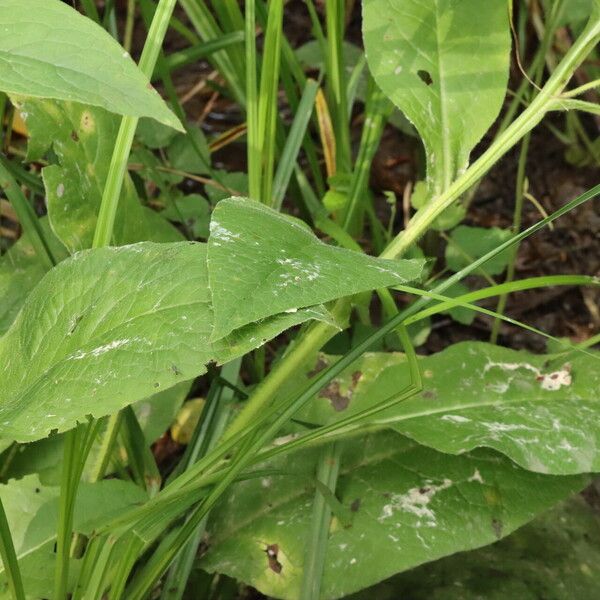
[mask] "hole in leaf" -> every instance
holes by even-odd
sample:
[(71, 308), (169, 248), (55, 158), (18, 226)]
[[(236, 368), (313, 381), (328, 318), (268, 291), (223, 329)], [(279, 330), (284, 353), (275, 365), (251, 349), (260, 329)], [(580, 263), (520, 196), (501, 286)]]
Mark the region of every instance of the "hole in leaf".
[(428, 86), (432, 84), (433, 82), (431, 75), (428, 71), (424, 70), (418, 70), (417, 73), (418, 77)]

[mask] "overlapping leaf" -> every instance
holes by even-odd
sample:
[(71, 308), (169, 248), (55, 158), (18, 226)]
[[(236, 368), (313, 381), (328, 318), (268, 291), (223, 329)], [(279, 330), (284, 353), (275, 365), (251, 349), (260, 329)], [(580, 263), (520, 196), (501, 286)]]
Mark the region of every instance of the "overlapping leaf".
[[(374, 418), (372, 424), (389, 427), (421, 443), (443, 452), (460, 454), (481, 446), (490, 447), (505, 454), (525, 468), (542, 473), (567, 474), (600, 471), (600, 430), (596, 418), (600, 405), (597, 391), (600, 387), (599, 355), (576, 353), (567, 360), (549, 362), (546, 356), (517, 351), (482, 343), (469, 342), (456, 344), (437, 354), (419, 359), (424, 388), (421, 394), (403, 402)], [(333, 381), (298, 418), (315, 423), (331, 422), (377, 404), (399, 392), (409, 383), (408, 369), (403, 355), (375, 353), (366, 355), (340, 378)], [(319, 364), (330, 359), (321, 356)], [(308, 372), (314, 372), (314, 365), (309, 365)]]
[(477, 598), (488, 600), (502, 600), (509, 598), (524, 600), (564, 600), (596, 598), (600, 596), (600, 519), (596, 510), (580, 497), (575, 497), (542, 515), (507, 538), (491, 546), (446, 558), (397, 576), (379, 585), (352, 596), (351, 600), (395, 600), (406, 597), (412, 600), (473, 600)]
[[(284, 330), (312, 318), (335, 324), (320, 302), (324, 299), (317, 288), (310, 295), (295, 281), (296, 265), (291, 263), (286, 272), (278, 262), (280, 254), (267, 244), (257, 250), (264, 263), (269, 261), (291, 280), (285, 305), (275, 301), (262, 307), (260, 316), (229, 328), (225, 335), (214, 336), (215, 321), (213, 311), (223, 297), (230, 304), (243, 300), (236, 280), (227, 279), (209, 289), (208, 275), (222, 269), (220, 261), (207, 260), (207, 245), (199, 243), (146, 244), (83, 251), (52, 269), (33, 292), (11, 328), (0, 341), (0, 362), (5, 367), (5, 382), (0, 391), (0, 438), (27, 441), (43, 438), (52, 430), (65, 431), (90, 416), (100, 417), (203, 373), (209, 361), (223, 363), (258, 347)], [(313, 269), (324, 265), (321, 279), (332, 298), (406, 280), (419, 274), (422, 263), (407, 261), (395, 263), (367, 258), (358, 253), (347, 252), (348, 265), (356, 257), (352, 272), (358, 283), (347, 288), (348, 274), (337, 272), (327, 263), (331, 248), (314, 238)], [(236, 201), (231, 211), (237, 214), (237, 233), (231, 233), (237, 243), (229, 243), (218, 256), (230, 264), (244, 253), (248, 233), (245, 207)], [(291, 219), (278, 218), (282, 251), (286, 232), (294, 230)], [(286, 257), (294, 263), (298, 247), (288, 242)]]
[[(0, 485), (0, 496), (7, 515), (20, 568), (25, 578), (28, 598), (44, 598), (51, 597), (56, 556), (54, 549), (58, 520), (59, 498), (60, 489), (56, 487), (46, 487), (41, 484), (37, 475), (32, 475), (19, 480), (11, 480), (7, 485)], [(89, 535), (97, 527), (105, 523), (109, 519), (147, 499), (145, 492), (132, 483), (113, 479), (92, 484), (84, 483), (80, 485), (74, 511), (74, 531), (80, 533)], [(4, 575), (4, 568), (0, 560), (0, 598), (10, 598)]]
[[(545, 476), (522, 470), (508, 460), (487, 451), (457, 457), (439, 453), (392, 433), (382, 433), (360, 440), (355, 439), (344, 445), (341, 472), (336, 494), (353, 516), (352, 525), (346, 528), (334, 518), (330, 528), (321, 593), (323, 599), (339, 598), (402, 571), (446, 555), (492, 543), (532, 519), (535, 515), (583, 486), (586, 478), (580, 476), (562, 477)], [(298, 598), (302, 575), (306, 538), (310, 525), (313, 492), (306, 481), (313, 476), (318, 452), (307, 451), (264, 466), (286, 474), (254, 478), (234, 486), (214, 515), (209, 530), (209, 550), (200, 564), (204, 569), (224, 573), (254, 586), (269, 596), (288, 599)]]
[(37, 97), (74, 101), (100, 107), (118, 114), (153, 118), (176, 129), (183, 130), (179, 121), (169, 109), (122, 47), (102, 28), (59, 0), (0, 0), (0, 89), (5, 92)]
[[(42, 170), (46, 193), (49, 219), (54, 232), (71, 252), (91, 247), (99, 209), (119, 126), (119, 119), (105, 110), (71, 102), (13, 98), (29, 131), (28, 160), (39, 160), (52, 148), (59, 164), (51, 164)], [(115, 244), (119, 245), (148, 240), (160, 242), (178, 241), (183, 237), (161, 217), (140, 204), (133, 182), (127, 174), (119, 202), (113, 237)]]
[(305, 224), (297, 219), (283, 215), (259, 203), (241, 198), (232, 198), (220, 202), (214, 212), (211, 223), (211, 234), (208, 241), (209, 281), (213, 296), (215, 326), (214, 339), (218, 339), (238, 328), (270, 315), (330, 301), (337, 298), (391, 285), (396, 281), (418, 280), (423, 270), (423, 260), (384, 260), (325, 244), (319, 240)]

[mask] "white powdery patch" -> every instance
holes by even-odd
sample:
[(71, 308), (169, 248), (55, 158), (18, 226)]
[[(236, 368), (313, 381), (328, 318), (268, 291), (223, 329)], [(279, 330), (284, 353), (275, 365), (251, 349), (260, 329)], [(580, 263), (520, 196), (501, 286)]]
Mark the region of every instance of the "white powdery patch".
[(444, 421), (456, 423), (464, 423), (471, 422), (471, 419), (458, 415), (454, 415), (448, 414), (441, 417), (441, 420)]
[[(570, 371), (570, 366), (566, 365), (560, 370), (545, 374), (538, 368), (528, 363), (506, 363), (489, 361), (484, 368), (484, 374), (495, 367), (507, 371), (513, 372), (522, 369), (528, 370), (535, 374), (535, 378), (539, 382), (542, 389), (549, 391), (556, 391), (561, 389), (561, 387), (571, 385), (572, 381), (572, 377)], [(489, 386), (492, 390), (495, 386), (495, 391), (506, 391), (512, 379), (509, 379), (508, 383), (504, 384), (493, 384)]]
[(476, 468), (472, 476), (468, 478), (468, 482), (477, 482), (481, 484), (485, 483), (478, 469)]
[(285, 266), (291, 270), (283, 273), (278, 276), (283, 280), (277, 284), (280, 287), (287, 287), (288, 285), (306, 281), (310, 282), (320, 278), (320, 267), (316, 264), (307, 264), (297, 259), (289, 258), (280, 258), (275, 261), (280, 265)]
[(129, 339), (121, 339), (119, 340), (113, 340), (112, 342), (105, 344), (87, 352), (80, 350), (75, 354), (68, 358), (71, 360), (80, 360), (89, 356), (97, 357), (109, 351), (123, 346), (130, 343), (132, 341)]
[(453, 482), (449, 479), (445, 479), (442, 483), (437, 485), (427, 482), (422, 486), (413, 488), (404, 494), (394, 494), (391, 498), (391, 502), (383, 506), (381, 515), (378, 520), (382, 521), (392, 516), (398, 510), (415, 515), (416, 517), (429, 519), (429, 526), (435, 525), (435, 514), (428, 505), (436, 494), (450, 487)]
[(230, 242), (240, 237), (240, 235), (232, 232), (221, 225), (216, 221), (212, 219), (210, 226), (210, 232), (211, 236), (215, 238), (224, 242)]

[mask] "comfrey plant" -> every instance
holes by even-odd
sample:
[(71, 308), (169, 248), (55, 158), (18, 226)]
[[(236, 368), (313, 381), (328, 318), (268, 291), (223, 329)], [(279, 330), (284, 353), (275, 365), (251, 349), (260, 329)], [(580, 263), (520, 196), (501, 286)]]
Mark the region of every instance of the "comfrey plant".
[[(235, 598), (236, 580), (277, 598), (341, 598), (434, 559), (494, 543), (583, 488), (600, 468), (600, 375), (594, 337), (577, 347), (503, 315), (507, 294), (549, 286), (599, 286), (595, 278), (568, 274), (515, 279), (515, 252), (521, 241), (598, 195), (599, 185), (523, 231), (520, 216), (526, 188), (524, 169), (530, 132), (551, 112), (600, 112), (586, 96), (600, 80), (574, 85), (570, 80), (600, 41), (600, 1), (588, 0), (564, 55), (552, 54), (551, 42), (574, 1), (541, 2), (540, 43), (529, 70), (488, 142), (472, 163), (471, 152), (496, 120), (506, 99), (512, 42), (529, 18), (523, 2), (518, 23), (504, 0), (362, 0), (363, 53), (345, 44), (346, 1), (326, 0), (324, 28), (312, 0), (306, 0), (315, 39), (304, 54), (293, 49), (283, 34), (284, 0), (220, 0), (179, 0), (192, 29), (173, 15), (176, 0), (138, 1), (148, 34), (138, 66), (129, 55), (136, 2), (129, 2), (123, 48), (116, 40), (114, 2), (107, 2), (103, 16), (92, 1), (81, 2), (86, 17), (59, 0), (0, 0), (0, 84), (7, 140), (0, 162), (0, 184), (23, 231), (0, 262), (0, 451), (1, 597), (63, 600)], [(369, 169), (386, 123), (394, 123), (422, 139), (426, 168), (410, 199), (416, 211), (403, 229), (379, 222), (368, 186)], [(503, 320), (552, 340), (553, 354), (538, 355), (481, 342), (461, 342), (429, 356), (416, 355), (417, 329), (441, 312), (467, 322), (478, 312), (495, 320), (493, 341)], [(242, 109), (246, 122), (209, 144), (199, 127), (187, 121), (171, 73), (204, 56), (220, 76), (219, 89)], [(522, 148), (513, 231), (460, 226), (478, 181), (517, 143)], [(205, 398), (184, 403), (184, 413), (196, 410), (184, 451), (166, 467), (149, 448), (170, 425), (183, 402), (201, 390)], [(424, 233), (448, 230), (447, 278), (430, 277), (431, 263), (418, 245)], [(211, 152), (245, 135), (248, 173), (223, 172), (212, 165)], [(161, 49), (169, 25), (187, 40), (190, 47), (166, 56)], [(360, 100), (365, 111), (357, 153), (352, 153), (350, 116)], [(28, 138), (25, 154), (9, 149), (15, 111)], [(206, 196), (182, 194), (183, 178), (204, 183)], [(318, 82), (305, 75), (308, 50), (318, 56)], [(280, 117), (281, 88), (294, 118)], [(281, 210), (285, 198), (293, 199), (296, 218)], [(161, 80), (170, 108), (149, 82)], [(469, 274), (480, 280), (473, 291), (461, 283)], [(479, 305), (482, 300), (498, 297), (497, 311)], [(361, 250), (368, 231), (370, 254)], [(508, 270), (503, 284), (492, 278)]]

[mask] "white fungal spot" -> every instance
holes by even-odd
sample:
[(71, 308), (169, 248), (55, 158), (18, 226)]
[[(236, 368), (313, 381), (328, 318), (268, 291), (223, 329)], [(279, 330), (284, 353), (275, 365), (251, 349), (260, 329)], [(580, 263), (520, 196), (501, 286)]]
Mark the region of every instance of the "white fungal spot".
[(481, 484), (485, 483), (478, 469), (476, 468), (473, 474), (468, 480), (470, 482), (477, 482)]
[(457, 423), (466, 423), (471, 421), (471, 419), (458, 415), (452, 415), (448, 414), (441, 417), (441, 421), (445, 421)]
[(412, 514), (420, 518), (425, 518), (429, 520), (428, 525), (435, 526), (435, 514), (428, 505), (436, 494), (450, 487), (453, 482), (449, 479), (445, 479), (442, 483), (437, 485), (427, 482), (419, 487), (412, 488), (404, 494), (393, 494), (391, 502), (383, 507), (382, 513), (378, 520), (381, 521), (393, 515), (394, 511), (400, 510), (406, 513)]
[(403, 69), (401, 65), (400, 65), (396, 67), (394, 71), (394, 74), (399, 75), (402, 71)]
[(58, 198), (60, 198), (64, 195), (65, 189), (65, 187), (63, 183), (61, 183), (57, 186), (56, 190), (56, 194)]

